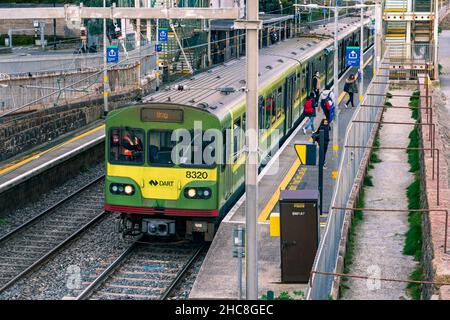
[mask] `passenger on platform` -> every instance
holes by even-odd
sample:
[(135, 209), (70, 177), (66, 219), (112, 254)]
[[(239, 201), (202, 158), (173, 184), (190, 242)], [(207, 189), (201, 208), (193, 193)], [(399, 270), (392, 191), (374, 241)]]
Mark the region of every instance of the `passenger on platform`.
[(312, 88), (315, 95), (315, 99), (316, 105), (318, 105), (320, 96), (320, 90), (321, 86), (320, 79), (320, 74), (317, 70), (312, 80)]
[(335, 110), (334, 101), (334, 94), (332, 90), (330, 85), (327, 85), (321, 94), (320, 97), (319, 103), (324, 114), (330, 125), (333, 119)]
[(351, 102), (352, 107), (355, 107), (354, 100), (354, 94), (357, 93), (358, 93), (358, 88), (356, 84), (357, 80), (354, 74), (351, 74), (347, 80), (344, 86), (344, 92), (345, 92), (349, 95), (349, 99), (348, 100), (345, 104), (345, 108), (349, 108), (348, 107)]
[(329, 134), (330, 129), (328, 121), (325, 117), (321, 122), (317, 130), (313, 133), (311, 137), (315, 143), (316, 142), (320, 147), (320, 131), (323, 130), (324, 134), (324, 143), (323, 147), (324, 157), (324, 168), (326, 168), (326, 164), (327, 164), (326, 160), (326, 156), (329, 143), (330, 139)]
[(304, 134), (306, 135), (306, 131), (309, 127), (313, 133), (314, 129), (314, 120), (316, 116), (316, 110), (317, 105), (315, 101), (315, 95), (312, 91), (309, 96), (306, 101), (305, 101), (302, 115), (300, 117), (300, 123), (302, 122), (304, 118), (308, 117), (308, 122), (304, 128), (303, 129)]

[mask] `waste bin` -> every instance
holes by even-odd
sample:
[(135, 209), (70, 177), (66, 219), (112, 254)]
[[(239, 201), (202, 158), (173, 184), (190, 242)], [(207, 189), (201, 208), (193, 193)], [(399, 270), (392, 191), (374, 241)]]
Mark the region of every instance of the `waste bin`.
[(319, 194), (318, 190), (282, 190), (279, 197), (280, 215), (281, 267), (281, 282), (288, 282), (307, 283), (309, 279), (310, 273), (315, 257), (320, 239), (319, 235)]

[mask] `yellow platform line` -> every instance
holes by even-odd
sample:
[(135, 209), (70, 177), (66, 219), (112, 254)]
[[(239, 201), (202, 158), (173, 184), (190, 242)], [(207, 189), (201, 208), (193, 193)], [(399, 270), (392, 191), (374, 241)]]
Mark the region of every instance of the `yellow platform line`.
[[(264, 208), (261, 212), (258, 218), (258, 222), (265, 222), (272, 211), (278, 201), (280, 193), (281, 190), (286, 188), (286, 187), (290, 181), (297, 171), (301, 163), (299, 159), (297, 158), (281, 182), (268, 202)], [(304, 168), (305, 173), (306, 172), (306, 168)]]
[(65, 142), (51, 148), (38, 153), (28, 157), (15, 164), (11, 165), (5, 167), (0, 170), (0, 175), (15, 169), (33, 160), (34, 160), (47, 153), (60, 148), (70, 143), (80, 139), (86, 136), (103, 128), (104, 128), (104, 124), (73, 138)]

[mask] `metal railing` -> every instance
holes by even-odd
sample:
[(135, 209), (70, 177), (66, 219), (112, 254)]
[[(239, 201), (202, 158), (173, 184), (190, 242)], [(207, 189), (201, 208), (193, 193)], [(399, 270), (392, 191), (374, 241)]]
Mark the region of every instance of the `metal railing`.
[[(328, 220), (324, 234), (321, 240), (313, 267), (310, 282), (315, 284), (308, 290), (307, 299), (328, 299), (331, 293), (334, 278), (332, 275), (320, 274), (320, 272), (326, 272), (331, 273), (336, 272), (336, 268), (339, 254), (339, 247), (344, 223), (345, 211), (333, 209), (333, 207), (347, 207), (354, 184), (365, 153), (363, 149), (355, 150), (343, 148), (340, 158), (340, 163), (338, 176), (329, 211)], [(376, 121), (383, 109), (379, 108), (358, 108), (353, 115), (350, 123), (347, 128), (345, 136), (344, 145), (359, 145), (364, 146), (368, 144), (373, 133), (377, 128), (376, 123), (366, 123), (369, 121)], [(368, 88), (364, 99), (361, 104), (368, 105), (384, 105), (385, 95), (388, 89), (389, 70), (381, 69), (373, 79)], [(355, 121), (366, 121), (363, 123), (353, 122)]]
[[(77, 102), (101, 96), (103, 92), (103, 65), (101, 64), (94, 68), (81, 68), (76, 70), (41, 72), (33, 74), (29, 73), (14, 75), (4, 75), (0, 79), (0, 118), (15, 112), (24, 112)], [(129, 56), (117, 64), (108, 66), (109, 87), (112, 94), (124, 93), (139, 88), (141, 84), (141, 78), (154, 69), (155, 57), (154, 53), (148, 47), (132, 52)]]

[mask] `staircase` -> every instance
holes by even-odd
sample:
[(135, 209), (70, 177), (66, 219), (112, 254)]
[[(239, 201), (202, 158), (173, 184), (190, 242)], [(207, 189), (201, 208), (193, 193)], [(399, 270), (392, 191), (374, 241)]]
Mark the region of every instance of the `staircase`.
[(387, 12), (407, 12), (407, 8), (408, 2), (407, 0), (386, 0), (385, 3), (384, 11)]
[[(406, 41), (407, 21), (386, 21), (385, 38), (385, 43), (389, 46), (390, 58), (393, 59), (404, 59), (406, 56), (406, 50), (405, 45)], [(385, 0), (384, 12), (407, 12), (408, 8), (408, 0)]]

